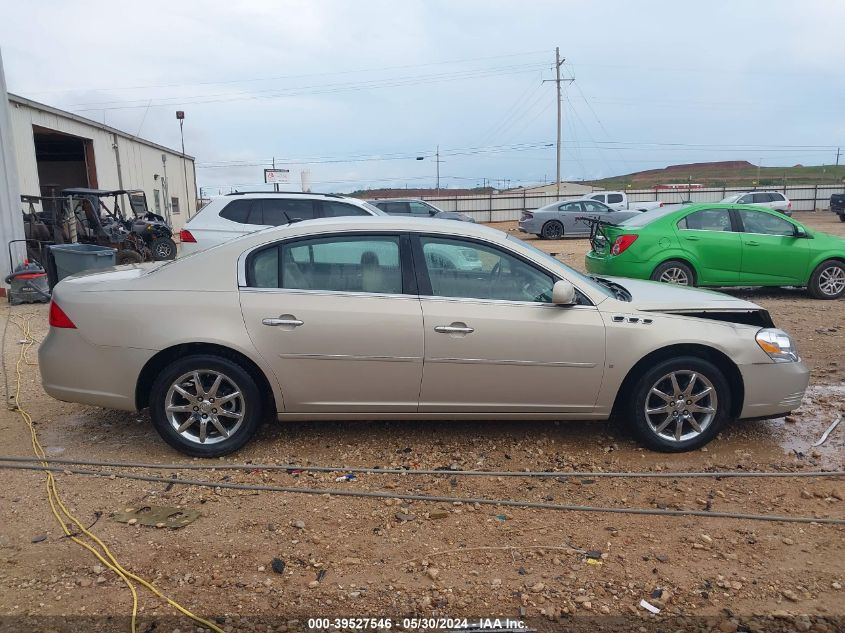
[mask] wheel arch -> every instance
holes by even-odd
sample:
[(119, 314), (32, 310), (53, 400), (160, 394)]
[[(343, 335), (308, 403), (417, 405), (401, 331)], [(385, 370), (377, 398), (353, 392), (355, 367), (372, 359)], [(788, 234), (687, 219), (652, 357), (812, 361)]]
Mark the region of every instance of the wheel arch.
[(827, 261), (832, 260), (837, 261), (845, 265), (845, 257), (841, 253), (833, 252), (827, 252), (819, 256), (815, 256), (808, 267), (808, 272), (806, 278), (806, 284), (810, 284), (809, 283), (818, 266)]
[(701, 358), (712, 363), (723, 373), (731, 391), (731, 408), (730, 413), (732, 417), (738, 417), (743, 407), (745, 395), (742, 375), (736, 364), (723, 352), (707, 345), (692, 343), (682, 343), (668, 346), (655, 350), (646, 355), (631, 367), (621, 384), (613, 404), (612, 415), (617, 415), (621, 410), (624, 403), (630, 394), (636, 381), (648, 367), (660, 362), (683, 355)]
[(566, 232), (566, 228), (564, 222), (560, 219), (556, 217), (552, 217), (543, 221), (540, 230), (541, 237), (546, 226), (552, 223), (555, 223), (561, 226), (561, 236), (564, 236)]
[(175, 345), (160, 351), (147, 361), (140, 373), (136, 384), (135, 397), (135, 405), (138, 410), (148, 407), (152, 386), (159, 372), (165, 368), (172, 361), (189, 355), (202, 354), (209, 354), (223, 357), (235, 362), (251, 375), (258, 386), (266, 413), (274, 416), (278, 410), (276, 400), (276, 394), (270, 381), (265, 372), (251, 359), (243, 353), (220, 344), (201, 342), (192, 342)]
[(685, 264), (690, 267), (693, 273), (696, 285), (701, 284), (701, 279), (698, 267), (686, 253), (681, 254), (668, 254), (670, 255), (663, 254), (660, 261), (653, 266), (650, 277), (662, 265), (672, 261), (677, 261)]

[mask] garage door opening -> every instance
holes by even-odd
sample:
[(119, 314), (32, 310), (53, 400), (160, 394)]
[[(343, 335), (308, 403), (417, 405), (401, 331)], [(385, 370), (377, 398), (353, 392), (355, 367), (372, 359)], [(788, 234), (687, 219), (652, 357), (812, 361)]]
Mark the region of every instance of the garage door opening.
[(63, 189), (73, 187), (98, 188), (92, 140), (66, 134), (38, 126), (33, 126), (34, 142), (41, 197), (50, 197), (58, 194)]

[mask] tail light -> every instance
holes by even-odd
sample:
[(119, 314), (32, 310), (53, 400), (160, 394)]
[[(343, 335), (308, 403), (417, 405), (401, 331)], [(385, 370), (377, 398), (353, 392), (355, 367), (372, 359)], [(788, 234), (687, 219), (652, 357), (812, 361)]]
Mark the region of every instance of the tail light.
[(75, 325), (71, 320), (55, 301), (52, 301), (50, 305), (49, 316), (49, 324), (51, 327), (68, 329), (76, 329)]
[(663, 207), (665, 203), (664, 202), (660, 202), (658, 206), (658, 208), (662, 208)]
[(611, 248), (611, 254), (615, 256), (621, 254), (631, 246), (638, 237), (636, 234), (624, 234), (616, 238)]
[(190, 231), (186, 229), (182, 229), (179, 234), (180, 240), (183, 243), (196, 243), (197, 241)]
[(522, 213), (521, 219), (524, 220), (528, 220), (533, 219), (534, 216), (532, 212), (524, 211)]
[(787, 207), (787, 209), (791, 210), (792, 209), (792, 205), (791, 201), (789, 201)]

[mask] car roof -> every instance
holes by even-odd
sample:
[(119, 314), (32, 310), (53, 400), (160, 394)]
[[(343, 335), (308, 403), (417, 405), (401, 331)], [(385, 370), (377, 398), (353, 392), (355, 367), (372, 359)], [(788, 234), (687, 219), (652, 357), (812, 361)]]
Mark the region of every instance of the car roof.
[(321, 193), (288, 191), (244, 191), (242, 192), (234, 192), (226, 194), (221, 198), (237, 197), (252, 198), (281, 197), (284, 198), (294, 196), (298, 198), (309, 199), (320, 199), (331, 198), (353, 200), (361, 201), (359, 199), (332, 193)]
[(365, 200), (370, 203), (387, 202), (421, 202), (426, 203), (428, 202), (420, 198), (389, 198), (371, 199)]
[(258, 233), (263, 237), (272, 237), (277, 233), (287, 236), (313, 234), (317, 235), (337, 231), (367, 230), (447, 233), (464, 236), (490, 238), (501, 240), (506, 238), (506, 234), (500, 230), (478, 224), (457, 222), (450, 220), (431, 218), (421, 218), (384, 215), (386, 216), (346, 216), (305, 220), (294, 224), (268, 228)]

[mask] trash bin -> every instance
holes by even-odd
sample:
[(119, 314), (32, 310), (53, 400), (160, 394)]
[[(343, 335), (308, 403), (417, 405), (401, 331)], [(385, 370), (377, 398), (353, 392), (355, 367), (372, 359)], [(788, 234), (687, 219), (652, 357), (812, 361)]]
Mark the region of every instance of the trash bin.
[(51, 289), (65, 277), (85, 271), (108, 268), (116, 265), (115, 260), (116, 250), (109, 247), (91, 244), (62, 244), (48, 246), (49, 257), (48, 274)]

